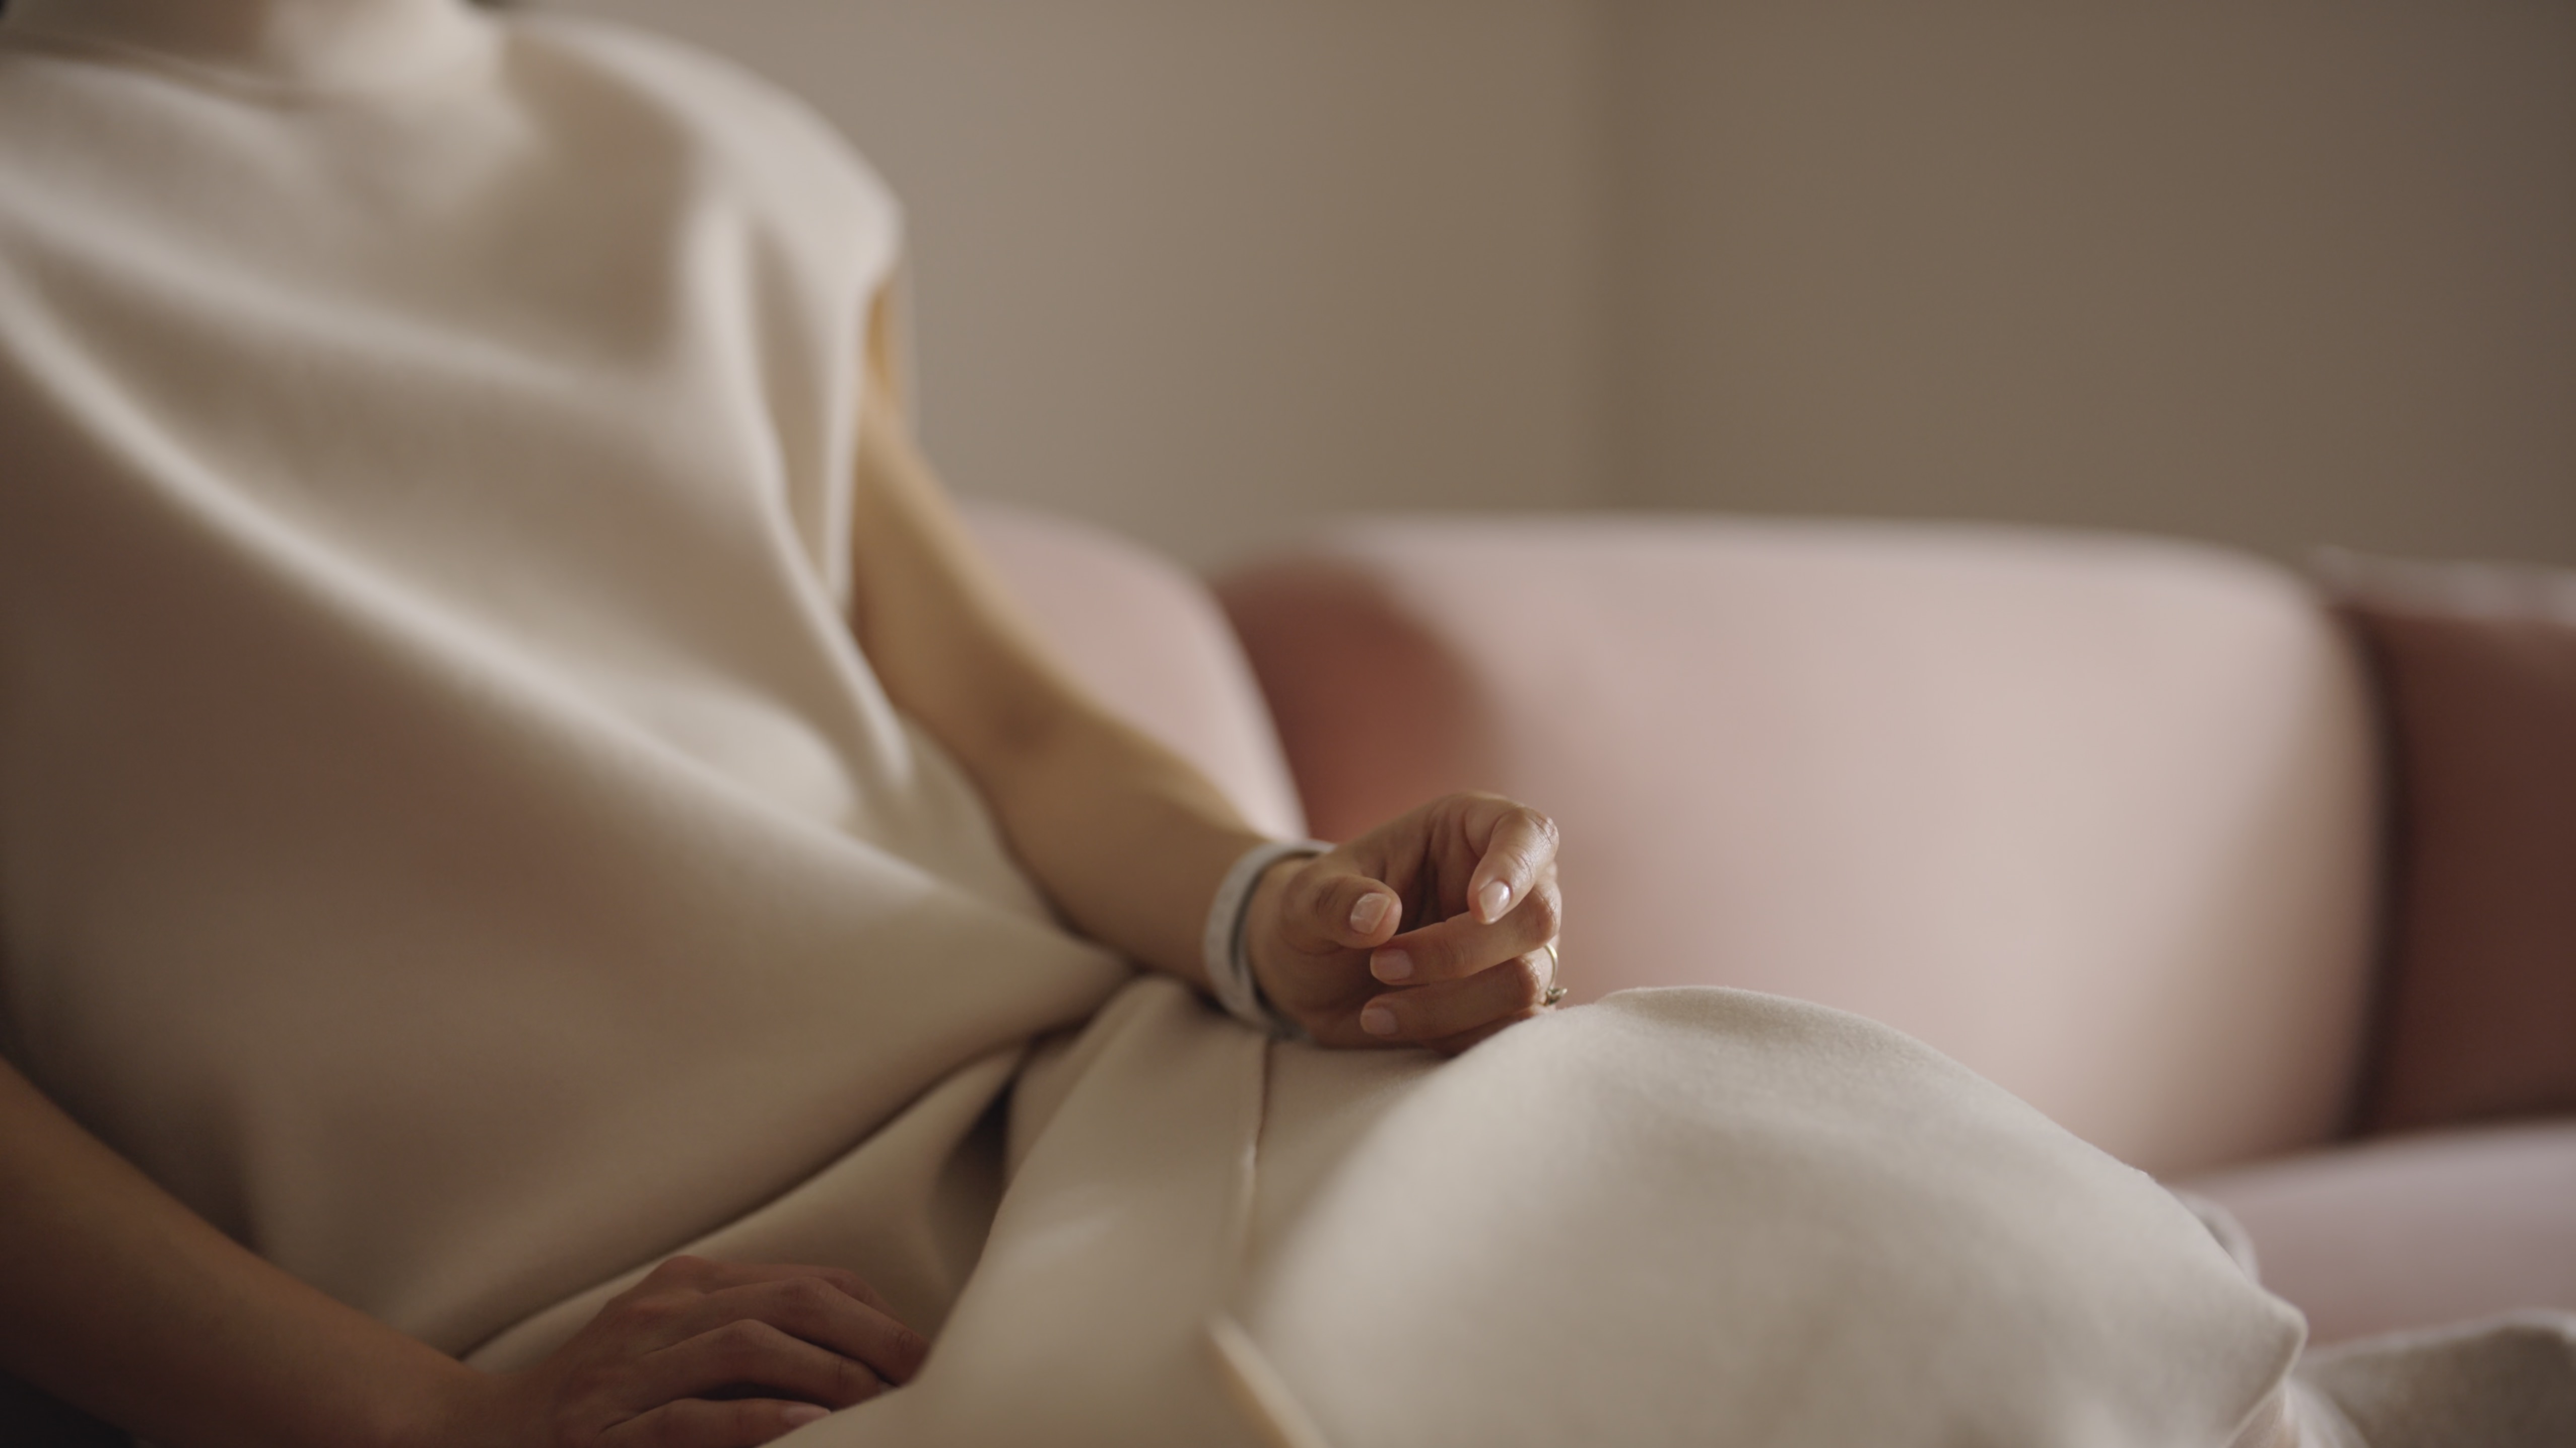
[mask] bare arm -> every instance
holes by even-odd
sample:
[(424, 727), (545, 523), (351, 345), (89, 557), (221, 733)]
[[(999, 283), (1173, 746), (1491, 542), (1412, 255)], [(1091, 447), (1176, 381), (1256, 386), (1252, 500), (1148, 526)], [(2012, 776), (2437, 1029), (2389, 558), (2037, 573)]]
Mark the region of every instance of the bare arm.
[(320, 1293), (230, 1241), (74, 1123), (14, 1070), (0, 1063), (0, 1361), (24, 1380), (165, 1445), (367, 1445), (393, 1442), (396, 1425), (419, 1417), (469, 1369)]
[[(927, 1349), (854, 1274), (827, 1268), (746, 1266), (675, 1258), (610, 1304), (563, 1349), (525, 1372), (492, 1375), (472, 1368), (320, 1292), (226, 1238), (69, 1118), (15, 1070), (0, 1062), (0, 1367), (63, 1400), (169, 1448), (748, 1448), (910, 1378)], [(715, 1402), (705, 1396), (746, 1383), (773, 1393)]]
[(997, 815), (1016, 853), (1078, 929), (1144, 963), (1203, 986), (1196, 916), (1177, 902), (1208, 900), (1234, 858), (1263, 839), (1196, 770), (1101, 706), (1059, 667), (966, 533), (914, 443), (885, 378), (882, 325), (877, 333), (878, 383), (867, 390), (853, 520), (853, 623), (861, 645), (890, 695), (964, 765)]
[[(1197, 770), (1102, 707), (1057, 666), (953, 514), (893, 395), (882, 304), (874, 322), (853, 519), (853, 628), (891, 697), (932, 732), (975, 780), (1021, 860), (1075, 927), (1140, 962), (1205, 988), (1200, 952), (1205, 911), (1232, 862), (1262, 838)], [(1317, 860), (1274, 866), (1254, 896), (1246, 934), (1265, 993), (1327, 1044), (1420, 1044), (1455, 1050), (1535, 1011), (1552, 975), (1557, 916), (1554, 826), (1531, 810), (1487, 795), (1438, 800)]]

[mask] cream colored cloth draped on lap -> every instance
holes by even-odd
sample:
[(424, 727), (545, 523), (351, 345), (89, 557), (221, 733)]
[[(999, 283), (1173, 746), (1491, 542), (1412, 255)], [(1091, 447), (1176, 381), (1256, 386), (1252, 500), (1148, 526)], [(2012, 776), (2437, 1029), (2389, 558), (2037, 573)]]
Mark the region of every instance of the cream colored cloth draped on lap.
[[(1512, 1030), (1454, 1063), (1267, 1045), (1210, 1013), (1170, 982), (1141, 982), (1119, 997), (1066, 1056), (1038, 1068), (1032, 1091), (1061, 1099), (1028, 1136), (987, 1252), (924, 1376), (910, 1389), (807, 1430), (814, 1444), (1655, 1445), (2228, 1444), (2266, 1404), (2302, 1337), (2294, 1313), (2261, 1295), (2173, 1198), (1926, 1047), (1859, 1018), (1772, 997), (1699, 988), (1630, 993)], [(1210, 1330), (1223, 1322), (1273, 1393), (1242, 1393)]]
[(319, 1287), (443, 1348), (498, 1365), (542, 1355), (627, 1277), (673, 1251), (850, 1265), (942, 1340), (919, 1385), (806, 1430), (817, 1444), (2225, 1443), (2264, 1410), (2301, 1334), (2155, 1186), (1901, 1036), (1834, 1013), (1717, 991), (1634, 996), (1513, 1030), (1455, 1063), (1273, 1046), (1057, 928), (956, 768), (888, 702), (845, 629), (848, 498), (862, 321), (898, 249), (893, 203), (824, 128), (766, 87), (694, 54), (614, 28), (541, 17), (493, 20), (446, 0), (14, 0), (0, 24), (0, 997), (8, 1057), (91, 1129), (227, 1232)]

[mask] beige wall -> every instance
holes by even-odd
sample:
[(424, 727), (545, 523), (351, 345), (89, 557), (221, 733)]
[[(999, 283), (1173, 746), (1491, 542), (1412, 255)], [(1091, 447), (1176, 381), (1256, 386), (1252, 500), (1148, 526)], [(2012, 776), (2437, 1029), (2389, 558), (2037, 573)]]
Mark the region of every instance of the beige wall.
[(1613, 425), (1621, 496), (1643, 502), (1778, 510), (1981, 516), (2134, 526), (2232, 540), (2291, 554), (2318, 540), (2398, 552), (2493, 554), (2576, 561), (2576, 7), (2559, 0), (2053, 0), (1815, 0), (1736, 4), (1627, 0), (1612, 47), (1621, 223)]
[(956, 487), (1096, 517), (1204, 563), (1321, 513), (1364, 507), (1553, 507), (1579, 502), (1596, 476), (1597, 202), (1590, 14), (1577, 0), (565, 0), (550, 6), (640, 18), (740, 56), (812, 98), (851, 134), (906, 198), (913, 226), (926, 442)]
[(646, 20), (736, 53), (812, 97), (863, 144), (913, 207), (929, 442), (963, 490), (1050, 503), (1209, 563), (1304, 519), (1346, 508), (1627, 505), (2008, 518), (2158, 528), (2291, 553), (2320, 539), (2391, 551), (2576, 559), (2576, 13), (2564, 0), (2171, 0), (2157, 5), (1997, 0), (734, 0), (557, 0)]

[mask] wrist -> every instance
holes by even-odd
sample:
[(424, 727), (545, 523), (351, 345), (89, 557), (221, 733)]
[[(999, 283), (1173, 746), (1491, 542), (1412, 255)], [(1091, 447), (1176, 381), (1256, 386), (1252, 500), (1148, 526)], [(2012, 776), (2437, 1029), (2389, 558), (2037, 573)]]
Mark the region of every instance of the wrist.
[(1251, 892), (1244, 912), (1243, 947), (1253, 984), (1263, 1000), (1277, 1013), (1281, 997), (1274, 977), (1276, 946), (1281, 934), (1278, 926), (1289, 879), (1314, 856), (1294, 855), (1277, 860), (1262, 871)]
[[(1333, 848), (1324, 842), (1269, 840), (1255, 845), (1236, 858), (1210, 903), (1203, 934), (1202, 959), (1213, 996), (1228, 1014), (1257, 1029), (1281, 1038), (1302, 1036), (1302, 1026), (1278, 1011), (1260, 984), (1252, 959), (1253, 935), (1275, 935), (1282, 888), (1289, 868)], [(1265, 885), (1270, 891), (1267, 901), (1255, 900)], [(1263, 905), (1267, 913), (1256, 918), (1255, 904)]]
[(509, 1402), (515, 1380), (448, 1358), (407, 1385), (407, 1390), (393, 1397), (373, 1441), (385, 1448), (514, 1448), (523, 1436), (513, 1432)]

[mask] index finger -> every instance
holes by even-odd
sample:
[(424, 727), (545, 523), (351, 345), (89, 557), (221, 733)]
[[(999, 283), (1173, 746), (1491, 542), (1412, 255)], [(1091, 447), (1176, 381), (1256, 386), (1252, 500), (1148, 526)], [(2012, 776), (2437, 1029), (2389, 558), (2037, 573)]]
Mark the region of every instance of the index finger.
[(1478, 921), (1489, 924), (1500, 920), (1531, 892), (1547, 868), (1555, 861), (1559, 843), (1557, 827), (1549, 817), (1526, 806), (1498, 800), (1501, 810), (1487, 825), (1484, 849), (1468, 883), (1468, 901)]
[(930, 1344), (888, 1313), (863, 1303), (811, 1276), (735, 1286), (706, 1296), (682, 1319), (677, 1331), (691, 1336), (739, 1320), (757, 1321), (871, 1369), (888, 1385), (906, 1383), (919, 1371)]
[(899, 1323), (900, 1319), (889, 1304), (860, 1274), (840, 1267), (791, 1264), (750, 1264), (685, 1256), (665, 1262), (660, 1270), (683, 1269), (688, 1286), (707, 1296), (727, 1288), (802, 1278), (814, 1278)]

